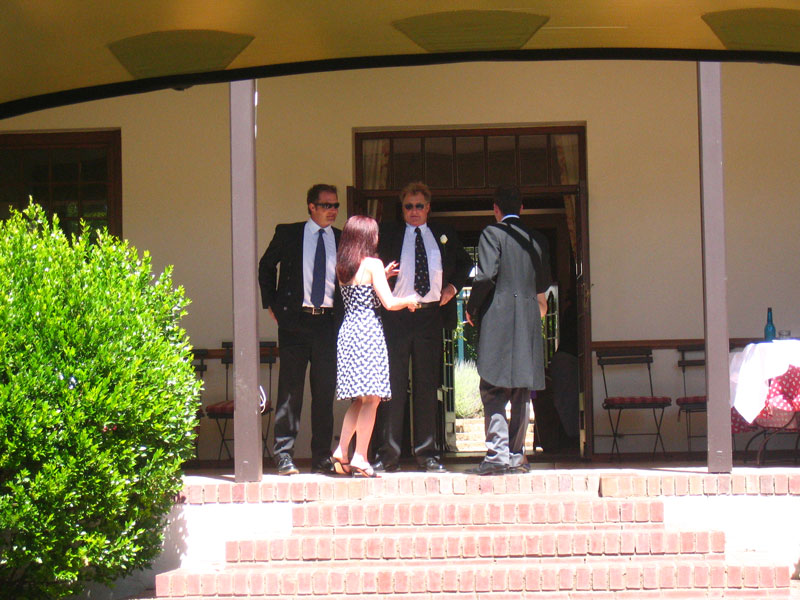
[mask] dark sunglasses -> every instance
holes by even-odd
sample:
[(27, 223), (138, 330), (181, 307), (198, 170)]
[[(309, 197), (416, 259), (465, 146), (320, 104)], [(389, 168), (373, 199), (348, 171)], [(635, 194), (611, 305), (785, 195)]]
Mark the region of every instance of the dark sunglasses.
[(324, 209), (324, 210), (337, 209), (339, 208), (340, 204), (339, 202), (331, 203), (326, 203), (322, 202), (324, 203), (313, 203), (318, 207)]
[(404, 209), (408, 211), (413, 210), (411, 209), (422, 210), (425, 208), (425, 204), (419, 203), (415, 204), (409, 203), (405, 204), (404, 205)]

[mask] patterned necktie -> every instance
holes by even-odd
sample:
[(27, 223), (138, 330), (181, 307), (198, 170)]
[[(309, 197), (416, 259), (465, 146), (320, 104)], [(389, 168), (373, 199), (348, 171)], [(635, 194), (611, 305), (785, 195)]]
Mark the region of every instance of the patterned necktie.
[(422, 298), (426, 295), (430, 289), (430, 283), (427, 256), (420, 229), (417, 227), (415, 230), (415, 266), (414, 289)]
[(310, 298), (314, 307), (318, 308), (322, 306), (324, 300), (325, 294), (326, 264), (326, 254), (324, 240), (323, 236), (324, 230), (320, 228), (318, 237), (314, 261), (311, 294)]

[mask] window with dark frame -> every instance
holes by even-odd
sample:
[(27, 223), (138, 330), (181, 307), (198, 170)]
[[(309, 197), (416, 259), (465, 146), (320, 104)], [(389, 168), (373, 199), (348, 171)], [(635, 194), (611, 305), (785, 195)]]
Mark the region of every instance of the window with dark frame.
[(92, 229), (107, 227), (112, 235), (122, 236), (121, 192), (121, 135), (119, 130), (99, 130), (37, 133), (0, 133), (0, 219), (8, 218), (11, 208), (22, 210), (32, 201), (38, 203), (50, 214), (57, 214), (62, 228), (68, 235), (79, 232), (81, 219)]
[(579, 187), (578, 154), (586, 128), (581, 125), (427, 130), (387, 130), (355, 133), (355, 198), (348, 214), (369, 214), (378, 218), (391, 214), (396, 194), (410, 181), (423, 180), (436, 194), (438, 207), (445, 208), (448, 197), (458, 197), (460, 202), (477, 203), (474, 208), (491, 208), (490, 198), (493, 189), (502, 184), (517, 184), (525, 197), (558, 196), (577, 193)]

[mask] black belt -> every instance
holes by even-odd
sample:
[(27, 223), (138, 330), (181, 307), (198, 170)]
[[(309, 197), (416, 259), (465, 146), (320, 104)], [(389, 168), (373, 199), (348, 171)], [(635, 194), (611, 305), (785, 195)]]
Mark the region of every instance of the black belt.
[(302, 312), (313, 315), (325, 315), (333, 313), (333, 308), (329, 307), (319, 307), (321, 308), (302, 306), (301, 309)]
[(416, 308), (417, 310), (428, 309), (438, 307), (440, 306), (440, 302), (436, 301), (431, 301), (433, 302), (429, 302), (417, 303)]

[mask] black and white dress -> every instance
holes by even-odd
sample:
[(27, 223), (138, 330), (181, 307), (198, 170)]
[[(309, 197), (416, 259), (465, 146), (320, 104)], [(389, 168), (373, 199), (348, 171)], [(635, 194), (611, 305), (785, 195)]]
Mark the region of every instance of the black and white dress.
[(344, 319), (338, 334), (337, 349), (337, 381), (336, 398), (342, 400), (368, 395), (378, 396), (383, 400), (389, 400), (391, 396), (387, 350), (381, 318), (376, 309), (381, 305), (371, 284), (340, 286), (345, 310)]

